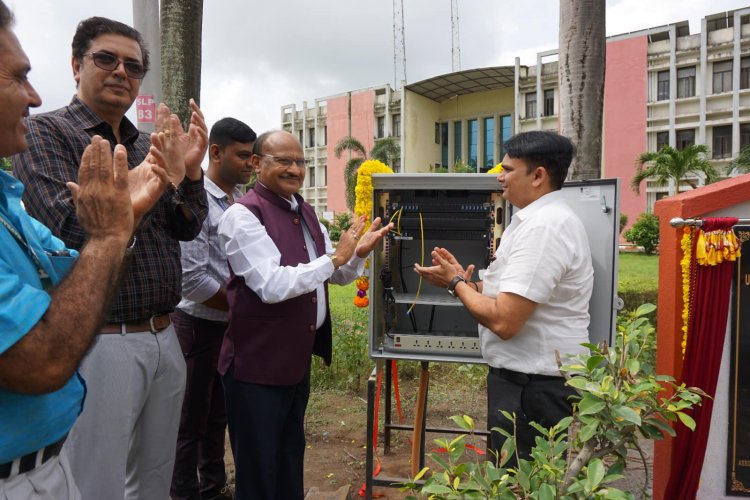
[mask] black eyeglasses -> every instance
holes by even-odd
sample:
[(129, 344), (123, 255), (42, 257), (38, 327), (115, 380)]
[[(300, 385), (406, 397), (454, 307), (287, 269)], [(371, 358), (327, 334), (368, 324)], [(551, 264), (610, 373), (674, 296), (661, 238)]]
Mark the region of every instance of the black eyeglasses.
[(301, 168), (306, 168), (307, 165), (313, 161), (302, 158), (298, 159), (283, 157), (279, 157), (272, 155), (266, 154), (262, 154), (259, 156), (267, 157), (272, 159), (277, 163), (285, 167), (290, 167), (295, 163)]
[(104, 70), (113, 71), (122, 63), (125, 71), (128, 77), (136, 79), (143, 79), (146, 73), (146, 68), (139, 61), (132, 59), (127, 59), (123, 60), (111, 53), (101, 51), (103, 52), (94, 52), (83, 54), (86, 56), (90, 56), (97, 67)]

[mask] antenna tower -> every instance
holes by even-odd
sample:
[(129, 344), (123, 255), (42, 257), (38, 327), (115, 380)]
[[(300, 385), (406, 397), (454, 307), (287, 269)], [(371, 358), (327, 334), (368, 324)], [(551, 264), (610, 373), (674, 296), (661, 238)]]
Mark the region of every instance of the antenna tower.
[(393, 0), (393, 47), (394, 69), (394, 90), (399, 89), (402, 83), (407, 82), (406, 69), (406, 59), (405, 46), (404, 25), (403, 0)]
[(452, 57), (452, 71), (456, 72), (461, 70), (460, 54), (459, 20), (458, 9), (458, 0), (451, 0), (451, 16), (452, 38), (452, 47), (451, 51)]

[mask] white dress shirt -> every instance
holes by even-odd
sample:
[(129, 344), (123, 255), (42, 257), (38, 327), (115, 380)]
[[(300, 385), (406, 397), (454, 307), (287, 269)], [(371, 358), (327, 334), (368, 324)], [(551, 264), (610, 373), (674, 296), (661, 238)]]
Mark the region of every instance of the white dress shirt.
[[(229, 263), (235, 275), (243, 277), (246, 285), (266, 303), (278, 303), (313, 291), (317, 291), (317, 329), (325, 322), (326, 307), (324, 283), (328, 280), (335, 284), (347, 284), (355, 280), (364, 270), (364, 260), (354, 254), (349, 262), (335, 270), (331, 259), (326, 255), (320, 255), (296, 266), (280, 266), (281, 254), (263, 225), (251, 211), (241, 204), (233, 204), (223, 215), (219, 223), (218, 233)], [(326, 254), (332, 254), (334, 250), (326, 229), (321, 223), (320, 227), (325, 239)], [(307, 241), (308, 252), (314, 256), (316, 246)], [(288, 202), (294, 211), (297, 207), (297, 201), (293, 196)], [(303, 223), (303, 233), (308, 233)], [(310, 238), (309, 233), (305, 238)]]
[(514, 293), (539, 304), (520, 331), (510, 339), (504, 341), (483, 325), (479, 326), (483, 357), (493, 367), (504, 368), (529, 374), (559, 375), (555, 354), (556, 349), (562, 355), (588, 352), (580, 344), (589, 341), (588, 330), (590, 318), (588, 308), (593, 286), (593, 270), (588, 239), (583, 224), (567, 204), (558, 190), (540, 198), (515, 214), (511, 223), (502, 236), (495, 260), (490, 265), (483, 277), (483, 295), (495, 298), (499, 292)]

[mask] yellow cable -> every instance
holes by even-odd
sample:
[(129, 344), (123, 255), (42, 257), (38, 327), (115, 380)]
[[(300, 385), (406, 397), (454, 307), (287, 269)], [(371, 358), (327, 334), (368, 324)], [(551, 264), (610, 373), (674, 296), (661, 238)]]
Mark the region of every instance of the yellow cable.
[[(419, 212), (420, 224), (420, 230), (421, 252), (421, 261), (420, 266), (424, 268), (424, 251), (425, 253), (424, 244), (424, 238), (423, 221), (421, 212)], [(417, 303), (421, 291), (422, 279), (421, 274), (419, 278), (418, 288), (413, 302), (410, 307), (407, 311), (407, 315), (409, 315), (414, 307)]]
[(401, 212), (403, 211), (403, 207), (402, 207), (397, 210), (397, 211), (393, 213), (389, 221), (389, 225), (398, 214), (397, 227), (395, 230), (391, 230), (395, 235), (401, 236), (400, 228), (400, 224)]

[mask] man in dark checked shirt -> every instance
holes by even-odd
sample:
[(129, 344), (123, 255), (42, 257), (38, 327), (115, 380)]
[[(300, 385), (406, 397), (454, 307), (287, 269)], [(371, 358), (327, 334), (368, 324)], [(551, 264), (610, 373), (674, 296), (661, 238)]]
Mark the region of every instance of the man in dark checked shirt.
[[(174, 181), (151, 211), (141, 219), (121, 286), (105, 324), (79, 369), (87, 383), (86, 405), (65, 446), (82, 498), (117, 498), (167, 499), (175, 456), (175, 444), (185, 383), (185, 361), (168, 315), (181, 298), (180, 241), (192, 240), (199, 232), (208, 210), (201, 163), (207, 147), (206, 127), (198, 106), (191, 101), (193, 112), (188, 133), (175, 129), (185, 154), (185, 176), (169, 173)], [(72, 68), (78, 91), (68, 106), (27, 119), (29, 150), (13, 158), (14, 172), (28, 186), (23, 199), (28, 212), (43, 222), (71, 248), (81, 248), (87, 236), (78, 221), (66, 181), (75, 181), (80, 157), (95, 133), (115, 144), (124, 144), (131, 170), (149, 154), (149, 135), (138, 131), (124, 115), (132, 105), (148, 66), (148, 54), (140, 34), (129, 26), (97, 16), (80, 22), (73, 40)], [(157, 112), (163, 123), (175, 119), (163, 105)]]

